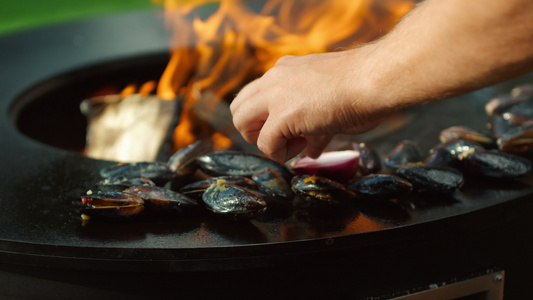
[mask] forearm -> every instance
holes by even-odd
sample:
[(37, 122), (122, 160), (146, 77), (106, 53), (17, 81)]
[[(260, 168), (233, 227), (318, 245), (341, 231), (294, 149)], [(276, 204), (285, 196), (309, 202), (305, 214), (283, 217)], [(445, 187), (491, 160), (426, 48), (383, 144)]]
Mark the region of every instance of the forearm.
[[(375, 43), (367, 45), (352, 51), (366, 52), (366, 59), (357, 74), (363, 77), (367, 89), (379, 94), (380, 101), (388, 107), (401, 107), (444, 98), (467, 92), (520, 75), (532, 70), (533, 64), (533, 2), (529, 0), (427, 0), (405, 17), (391, 33)], [(360, 60), (354, 63), (362, 64)]]

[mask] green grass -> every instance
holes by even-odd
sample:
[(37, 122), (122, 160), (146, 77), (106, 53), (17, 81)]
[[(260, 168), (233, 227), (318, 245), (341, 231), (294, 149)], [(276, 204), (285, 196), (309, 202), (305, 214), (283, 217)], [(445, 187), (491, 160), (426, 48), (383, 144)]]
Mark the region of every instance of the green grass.
[(0, 34), (3, 34), (28, 29), (40, 26), (90, 17), (109, 13), (132, 10), (154, 8), (157, 6), (149, 0), (87, 0), (83, 1), (69, 0), (0, 0)]

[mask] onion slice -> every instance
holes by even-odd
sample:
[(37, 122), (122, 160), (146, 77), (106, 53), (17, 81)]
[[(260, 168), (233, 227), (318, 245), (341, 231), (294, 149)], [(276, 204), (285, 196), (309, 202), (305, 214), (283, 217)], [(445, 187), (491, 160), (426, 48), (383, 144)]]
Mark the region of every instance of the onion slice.
[(359, 159), (360, 155), (359, 151), (353, 150), (345, 150), (341, 151), (333, 151), (325, 152), (315, 160), (309, 157), (304, 157), (295, 162), (291, 169), (298, 174), (303, 174), (316, 175), (328, 178), (335, 181), (345, 183), (354, 177), (357, 172)]

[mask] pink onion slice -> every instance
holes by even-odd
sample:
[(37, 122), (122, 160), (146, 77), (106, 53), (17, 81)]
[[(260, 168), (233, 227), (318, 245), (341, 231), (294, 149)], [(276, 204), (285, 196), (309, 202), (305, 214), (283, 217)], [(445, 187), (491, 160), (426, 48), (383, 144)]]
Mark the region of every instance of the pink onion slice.
[(357, 171), (359, 158), (360, 154), (359, 151), (353, 150), (344, 150), (342, 151), (334, 151), (324, 152), (321, 156), (316, 159), (313, 159), (309, 157), (304, 157), (298, 160), (291, 168), (296, 174), (306, 174), (322, 176), (339, 182), (345, 183), (354, 177)]

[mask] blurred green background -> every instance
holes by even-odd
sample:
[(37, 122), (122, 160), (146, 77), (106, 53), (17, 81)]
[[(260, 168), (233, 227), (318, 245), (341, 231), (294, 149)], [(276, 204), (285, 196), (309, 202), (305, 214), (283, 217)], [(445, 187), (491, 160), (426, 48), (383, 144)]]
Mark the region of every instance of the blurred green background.
[(0, 35), (46, 25), (111, 13), (123, 11), (153, 8), (157, 6), (149, 0), (87, 0), (83, 1), (69, 0), (0, 0)]

